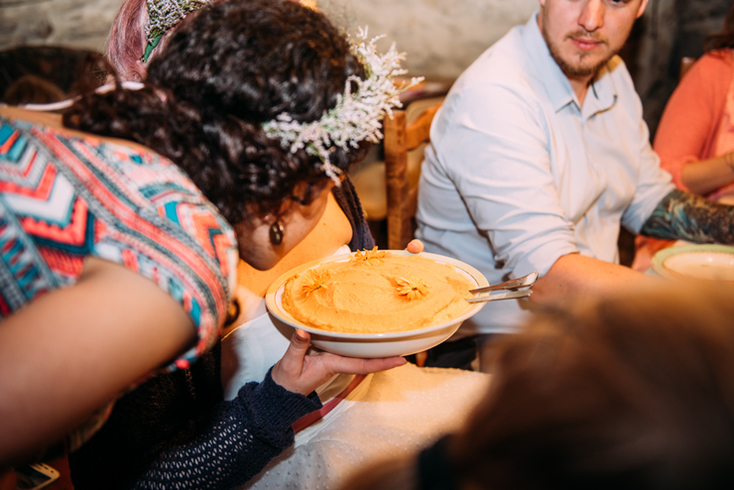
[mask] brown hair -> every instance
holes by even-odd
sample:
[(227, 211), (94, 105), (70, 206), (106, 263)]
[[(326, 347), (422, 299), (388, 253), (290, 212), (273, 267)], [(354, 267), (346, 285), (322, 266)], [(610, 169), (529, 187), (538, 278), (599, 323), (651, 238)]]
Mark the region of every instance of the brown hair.
[[(450, 438), (445, 456), (458, 478), (456, 488), (497, 490), (552, 489), (655, 489), (734, 488), (734, 300), (734, 290), (725, 287), (720, 289), (667, 287), (659, 289), (624, 293), (568, 312), (541, 317), (517, 335), (507, 335), (498, 345), (490, 390), (461, 431)], [(366, 482), (362, 488), (395, 488), (396, 475), (404, 480), (409, 467), (415, 467), (416, 457), (410, 457), (384, 470), (369, 469), (357, 478), (382, 478)], [(402, 489), (418, 488), (416, 481)]]
[(724, 21), (723, 31), (719, 33), (707, 36), (704, 42), (704, 52), (722, 49), (734, 48), (734, 2)]
[(475, 484), (491, 481), (493, 490), (556, 488), (731, 488), (734, 483), (734, 363), (734, 304), (731, 291), (670, 288), (651, 291), (625, 293), (567, 313), (545, 318), (531, 325), (525, 334), (506, 338), (499, 350), (496, 373), (490, 393), (474, 413), (463, 435), (451, 447), (458, 472)]

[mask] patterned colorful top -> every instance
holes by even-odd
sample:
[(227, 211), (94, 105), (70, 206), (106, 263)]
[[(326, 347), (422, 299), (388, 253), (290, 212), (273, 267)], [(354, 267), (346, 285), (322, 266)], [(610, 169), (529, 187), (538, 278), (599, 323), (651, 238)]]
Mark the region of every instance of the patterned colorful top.
[(120, 264), (150, 279), (182, 305), (197, 327), (197, 344), (171, 364), (169, 370), (186, 368), (218, 339), (236, 283), (237, 246), (234, 232), (183, 172), (171, 162), (153, 153), (101, 141), (93, 137), (79, 138), (61, 130), (0, 117), (0, 320), (48, 291), (74, 284), (80, 276), (85, 258), (92, 256)]

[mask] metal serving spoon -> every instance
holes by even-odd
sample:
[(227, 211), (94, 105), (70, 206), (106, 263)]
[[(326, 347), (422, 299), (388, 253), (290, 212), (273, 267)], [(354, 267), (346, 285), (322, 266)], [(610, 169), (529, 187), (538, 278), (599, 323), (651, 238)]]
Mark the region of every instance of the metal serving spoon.
[(469, 292), (473, 294), (476, 293), (480, 293), (504, 290), (513, 290), (532, 286), (537, 280), (539, 275), (538, 272), (532, 272), (526, 276), (494, 285), (470, 290)]
[(466, 301), (470, 303), (490, 302), (494, 301), (527, 297), (532, 294), (532, 290), (527, 289), (525, 290), (507, 292), (503, 293), (482, 295), (467, 299)]

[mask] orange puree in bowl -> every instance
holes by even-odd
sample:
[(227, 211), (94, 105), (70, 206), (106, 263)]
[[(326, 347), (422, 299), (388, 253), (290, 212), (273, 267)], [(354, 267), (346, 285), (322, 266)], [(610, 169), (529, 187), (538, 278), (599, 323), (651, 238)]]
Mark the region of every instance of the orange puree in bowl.
[(286, 281), (282, 299), (282, 307), (296, 319), (308, 325), (325, 330), (361, 334), (396, 332), (419, 329), (446, 322), (460, 315), (471, 305), (464, 300), (472, 296), (468, 291), (475, 286), (467, 277), (458, 272), (454, 266), (438, 263), (431, 259), (419, 256), (402, 256), (382, 251), (359, 252), (348, 261), (329, 262), (308, 270)]

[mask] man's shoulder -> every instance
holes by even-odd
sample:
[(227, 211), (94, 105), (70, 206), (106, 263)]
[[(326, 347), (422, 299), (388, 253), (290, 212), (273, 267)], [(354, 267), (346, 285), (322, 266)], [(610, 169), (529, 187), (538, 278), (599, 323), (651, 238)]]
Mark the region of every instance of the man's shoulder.
[(624, 96), (628, 92), (637, 96), (637, 92), (631, 75), (624, 61), (619, 55), (615, 55), (607, 62), (602, 75), (608, 77), (612, 80), (615, 91), (620, 95)]
[(524, 44), (522, 37), (521, 25), (513, 28), (503, 37), (482, 53), (459, 77), (452, 88), (453, 95), (460, 99), (469, 96), (473, 98), (478, 97), (491, 97), (493, 93), (501, 93), (509, 90), (513, 92), (517, 91), (531, 93), (533, 89), (531, 81), (535, 76), (532, 69), (531, 61)]
[(521, 31), (522, 26), (516, 26), (486, 50), (465, 70), (459, 79), (467, 82), (480, 81), (497, 83), (501, 84), (510, 81), (515, 77), (526, 75), (528, 68), (529, 58), (523, 43)]
[(453, 144), (475, 131), (486, 131), (496, 134), (503, 134), (534, 122), (539, 127), (544, 126), (552, 109), (543, 90), (542, 80), (534, 71), (533, 61), (527, 52), (520, 29), (515, 28), (482, 54), (457, 80), (452, 87), (432, 125), (431, 140), (435, 151), (439, 154), (446, 149), (445, 143)]
[(440, 149), (445, 139), (454, 140), (453, 135), (467, 128), (495, 128), (499, 131), (511, 126), (520, 126), (530, 121), (537, 121), (537, 125), (543, 125), (546, 118), (546, 112), (552, 109), (547, 103), (542, 81), (527, 47), (524, 30), (528, 26), (516, 26), (478, 57), (461, 75), (453, 85), (434, 122), (431, 132), (431, 139), (436, 149)]

